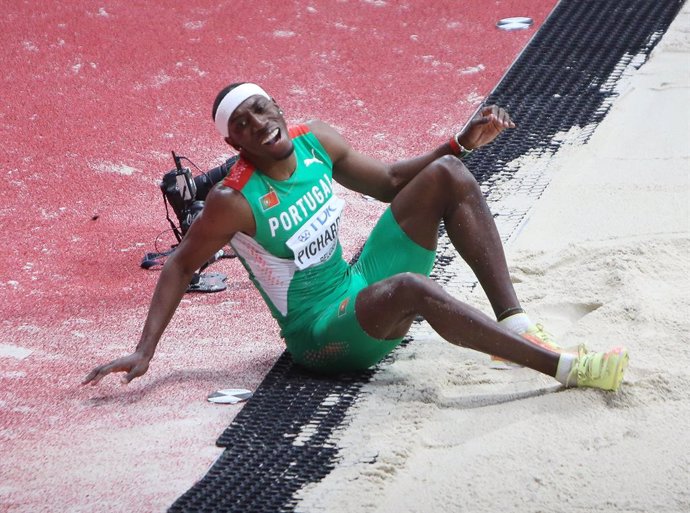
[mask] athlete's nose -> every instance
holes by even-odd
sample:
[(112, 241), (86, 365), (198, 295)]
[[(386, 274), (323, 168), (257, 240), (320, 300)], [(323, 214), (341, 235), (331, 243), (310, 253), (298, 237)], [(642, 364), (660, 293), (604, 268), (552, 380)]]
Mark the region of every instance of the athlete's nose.
[(267, 123), (265, 119), (253, 112), (247, 112), (247, 118), (249, 122), (254, 129), (261, 129), (265, 127)]

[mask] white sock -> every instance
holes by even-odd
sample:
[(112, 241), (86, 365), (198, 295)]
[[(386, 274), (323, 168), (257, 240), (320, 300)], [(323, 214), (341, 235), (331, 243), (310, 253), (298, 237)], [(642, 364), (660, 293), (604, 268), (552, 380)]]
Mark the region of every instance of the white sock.
[(521, 312), (502, 319), (499, 324), (510, 331), (519, 335), (526, 332), (532, 324), (530, 319), (525, 312)]
[(568, 383), (568, 377), (572, 369), (574, 363), (577, 358), (577, 354), (567, 353), (561, 353), (558, 364), (555, 377), (559, 382), (566, 386), (573, 386), (577, 383)]

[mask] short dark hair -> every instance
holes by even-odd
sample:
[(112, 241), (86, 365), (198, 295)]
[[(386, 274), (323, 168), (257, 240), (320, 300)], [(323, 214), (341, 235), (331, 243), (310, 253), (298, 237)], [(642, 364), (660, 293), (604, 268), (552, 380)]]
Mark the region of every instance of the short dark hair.
[(247, 82), (237, 82), (229, 85), (222, 89), (217, 95), (213, 104), (212, 109), (212, 118), (215, 122), (215, 117), (219, 106), (224, 97), (232, 90), (240, 85), (241, 85)]

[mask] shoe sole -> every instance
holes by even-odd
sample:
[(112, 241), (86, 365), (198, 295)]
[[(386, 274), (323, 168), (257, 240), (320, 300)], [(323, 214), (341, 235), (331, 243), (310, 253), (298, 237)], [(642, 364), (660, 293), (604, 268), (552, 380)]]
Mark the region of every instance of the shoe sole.
[(522, 365), (506, 360), (496, 357), (491, 357), (489, 365), (489, 368), (495, 370), (510, 370), (524, 367)]

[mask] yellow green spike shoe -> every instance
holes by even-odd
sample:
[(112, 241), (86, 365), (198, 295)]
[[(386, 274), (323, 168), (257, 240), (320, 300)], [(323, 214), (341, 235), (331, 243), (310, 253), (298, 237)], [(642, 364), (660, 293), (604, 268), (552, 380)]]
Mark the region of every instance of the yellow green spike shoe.
[(556, 343), (551, 334), (547, 332), (542, 324), (538, 323), (529, 327), (522, 335), (525, 338), (541, 346), (556, 352), (560, 352), (562, 348), (558, 343)]
[[(523, 332), (520, 336), (535, 344), (555, 352), (561, 352), (562, 348), (555, 342), (551, 334), (546, 331), (543, 325), (538, 323), (529, 327), (527, 331)], [(493, 355), (490, 358), (490, 362), (489, 366), (491, 369), (504, 370), (523, 367), (520, 365)]]
[(588, 353), (583, 350), (579, 352), (566, 381), (566, 386), (573, 387), (590, 387), (604, 390), (617, 391), (622, 383), (624, 373), (629, 361), (628, 351), (622, 347), (617, 347), (605, 352), (596, 352)]

